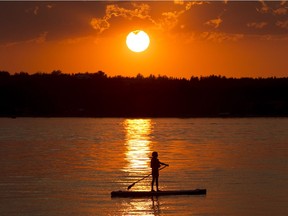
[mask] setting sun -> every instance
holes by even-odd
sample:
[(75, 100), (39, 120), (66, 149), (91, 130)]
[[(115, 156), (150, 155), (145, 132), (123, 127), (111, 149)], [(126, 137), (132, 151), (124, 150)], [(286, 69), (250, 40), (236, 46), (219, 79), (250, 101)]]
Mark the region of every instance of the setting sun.
[(145, 51), (148, 47), (150, 43), (150, 40), (148, 34), (141, 30), (136, 30), (131, 32), (127, 35), (126, 42), (127, 46), (131, 51), (136, 52), (140, 52)]

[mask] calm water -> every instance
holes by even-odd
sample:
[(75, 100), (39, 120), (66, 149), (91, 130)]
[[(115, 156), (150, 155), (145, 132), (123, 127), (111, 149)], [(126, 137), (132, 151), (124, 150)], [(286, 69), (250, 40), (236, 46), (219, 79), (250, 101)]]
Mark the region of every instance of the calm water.
[[(288, 118), (192, 119), (123, 119), (63, 118), (26, 118), (8, 119), (2, 118), (0, 122), (0, 216), (64, 215), (75, 216), (102, 215), (246, 215), (288, 215)], [(149, 157), (154, 150), (159, 151), (159, 159), (171, 166), (160, 171), (160, 187), (165, 190), (207, 188), (207, 196), (173, 196), (154, 198), (133, 199), (127, 198), (110, 198), (110, 191), (115, 190), (126, 190), (128, 186), (149, 173)], [(131, 190), (150, 190), (150, 178), (135, 185)]]

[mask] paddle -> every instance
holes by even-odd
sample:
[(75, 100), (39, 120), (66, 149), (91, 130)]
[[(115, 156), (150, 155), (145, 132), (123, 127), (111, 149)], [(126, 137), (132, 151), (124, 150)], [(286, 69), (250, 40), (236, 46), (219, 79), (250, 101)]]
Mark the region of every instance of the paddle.
[[(153, 174), (150, 174), (140, 179), (128, 186), (127, 190), (131, 189), (135, 184), (145, 179), (146, 178), (147, 178)], [(163, 166), (163, 167), (158, 170), (161, 170), (163, 169), (168, 166), (166, 165)]]

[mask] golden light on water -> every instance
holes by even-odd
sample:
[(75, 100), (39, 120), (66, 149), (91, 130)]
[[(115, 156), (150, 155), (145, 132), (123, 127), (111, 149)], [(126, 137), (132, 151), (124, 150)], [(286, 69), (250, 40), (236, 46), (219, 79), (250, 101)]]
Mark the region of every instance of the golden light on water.
[(160, 204), (158, 198), (159, 197), (150, 197), (152, 198), (142, 199), (131, 199), (127, 202), (122, 202), (123, 208), (123, 214), (121, 215), (139, 215), (143, 216), (160, 215), (161, 213)]
[[(150, 174), (151, 170), (150, 167), (151, 141), (151, 135), (153, 131), (153, 123), (151, 119), (128, 119), (124, 121), (124, 127), (126, 136), (126, 140), (125, 144), (126, 146), (125, 159), (127, 163), (127, 166), (125, 166), (124, 171), (128, 174), (129, 178), (129, 184), (134, 182)], [(154, 212), (157, 216), (159, 213), (159, 203), (149, 199), (144, 199), (140, 200), (131, 199), (129, 203), (123, 202), (121, 203), (123, 208), (124, 215), (151, 215), (151, 212)], [(130, 190), (150, 190), (151, 188), (150, 182), (152, 178), (148, 178), (138, 183)], [(146, 210), (150, 210), (148, 214)]]
[(150, 161), (149, 156), (150, 151), (151, 153), (150, 146), (151, 142), (150, 139), (150, 135), (152, 131), (152, 119), (128, 119), (124, 121), (124, 125), (126, 136), (126, 144), (125, 144), (127, 149), (125, 155), (126, 155), (127, 167), (124, 167), (126, 171), (134, 173), (142, 173), (146, 172), (146, 173), (150, 171), (149, 164)]

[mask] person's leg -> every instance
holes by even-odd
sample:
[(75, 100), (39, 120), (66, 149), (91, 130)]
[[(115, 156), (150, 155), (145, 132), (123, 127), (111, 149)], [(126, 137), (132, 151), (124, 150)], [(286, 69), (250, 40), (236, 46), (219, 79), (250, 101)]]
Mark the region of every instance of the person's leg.
[(156, 187), (157, 191), (159, 191), (158, 182), (158, 177), (160, 176), (156, 176)]
[(155, 176), (152, 176), (151, 189), (152, 192), (153, 190), (154, 183), (155, 179)]

